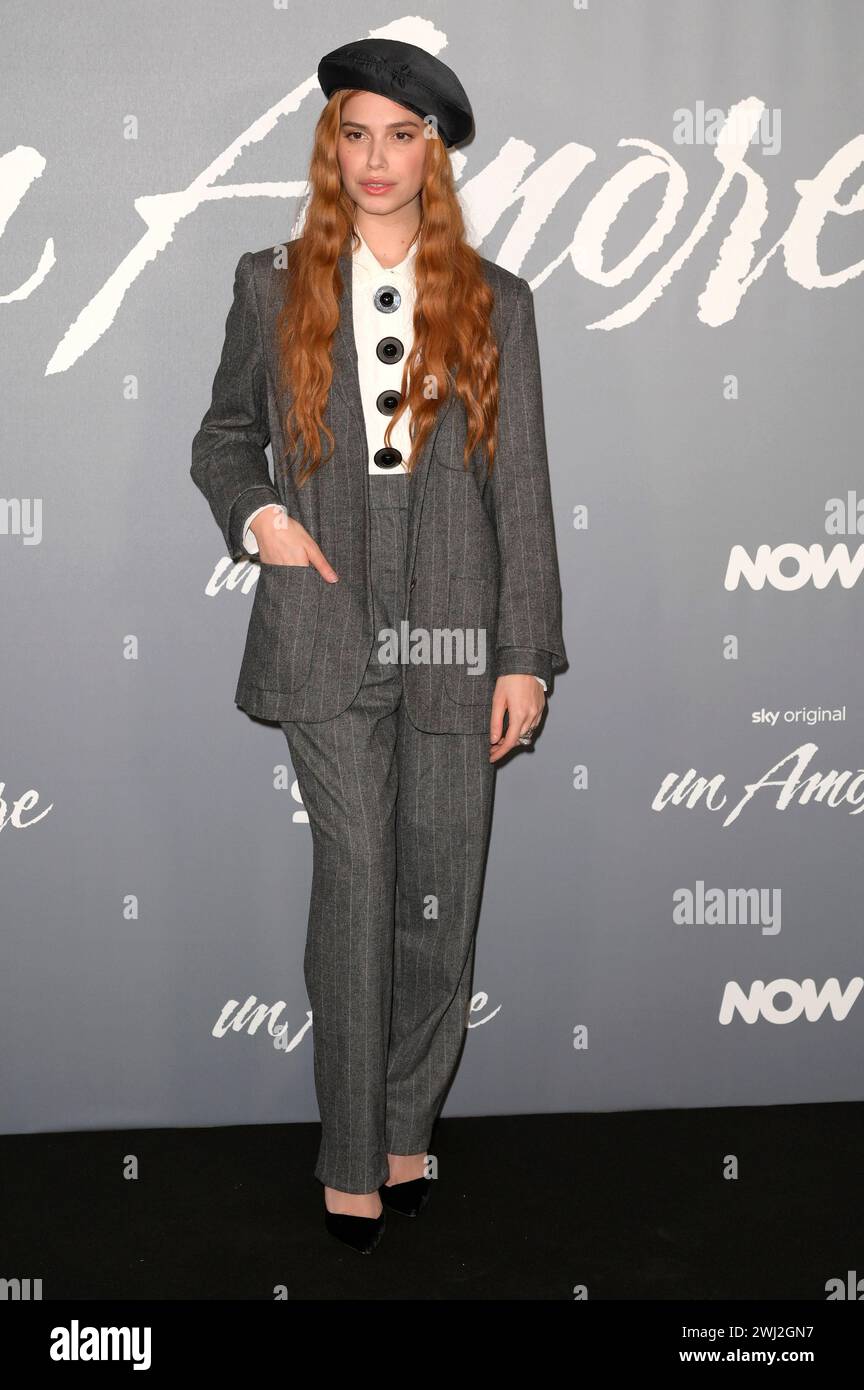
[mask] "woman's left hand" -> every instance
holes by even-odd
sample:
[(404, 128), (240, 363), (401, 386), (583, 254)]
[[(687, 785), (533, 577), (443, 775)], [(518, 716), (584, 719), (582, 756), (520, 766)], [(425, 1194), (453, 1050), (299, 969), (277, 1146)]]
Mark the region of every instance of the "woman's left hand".
[[(502, 676), (497, 679), (492, 702), (490, 729), (490, 761), (495, 762), (519, 745), (518, 740), (523, 733), (536, 728), (542, 716), (546, 701), (546, 695), (538, 680), (531, 674), (511, 674)], [(503, 732), (505, 710), (508, 716), (506, 737)]]

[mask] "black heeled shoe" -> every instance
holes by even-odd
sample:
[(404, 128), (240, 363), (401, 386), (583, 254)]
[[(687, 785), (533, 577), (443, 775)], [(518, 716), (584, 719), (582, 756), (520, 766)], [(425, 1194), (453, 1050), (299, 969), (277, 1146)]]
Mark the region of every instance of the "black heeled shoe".
[(432, 1181), (424, 1176), (416, 1179), (394, 1184), (389, 1186), (385, 1184), (378, 1189), (383, 1204), (404, 1215), (411, 1217), (418, 1216), (427, 1203), (431, 1195)]
[(369, 1254), (375, 1249), (383, 1235), (386, 1223), (386, 1210), (374, 1218), (331, 1212), (324, 1206), (325, 1226), (328, 1233), (361, 1254)]

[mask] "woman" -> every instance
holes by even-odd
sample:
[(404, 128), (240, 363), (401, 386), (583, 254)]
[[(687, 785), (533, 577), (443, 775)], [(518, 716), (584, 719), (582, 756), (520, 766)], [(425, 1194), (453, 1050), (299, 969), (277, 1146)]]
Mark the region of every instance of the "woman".
[[(372, 1251), (383, 1233), (387, 1208), (416, 1216), (428, 1198), (427, 1148), (467, 1030), (479, 896), (490, 822), (495, 765), (515, 747), (529, 744), (544, 711), (547, 681), (566, 661), (532, 297), (527, 282), (480, 257), (467, 243), (447, 150), (473, 129), (472, 109), (455, 73), (413, 44), (368, 38), (326, 55), (317, 74), (328, 101), (316, 128), (303, 235), (286, 246), (242, 255), (212, 402), (193, 444), (192, 477), (207, 498), (234, 560), (258, 553), (260, 569), (235, 701), (249, 713), (281, 723), (311, 825), (314, 865), (304, 969), (313, 1015), (314, 1071), (323, 1131), (315, 1174), (323, 1184), (326, 1230), (362, 1253)], [(273, 445), (274, 482), (263, 450)]]

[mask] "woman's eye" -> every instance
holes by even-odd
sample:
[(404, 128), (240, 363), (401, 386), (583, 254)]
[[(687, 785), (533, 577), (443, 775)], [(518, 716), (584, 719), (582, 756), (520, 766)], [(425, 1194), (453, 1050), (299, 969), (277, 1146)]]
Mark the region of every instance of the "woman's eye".
[[(396, 140), (401, 143), (410, 142), (414, 139), (414, 133), (410, 131), (396, 131), (395, 136)], [(344, 133), (346, 140), (356, 143), (359, 139), (365, 138), (365, 132), (357, 131), (349, 131)]]

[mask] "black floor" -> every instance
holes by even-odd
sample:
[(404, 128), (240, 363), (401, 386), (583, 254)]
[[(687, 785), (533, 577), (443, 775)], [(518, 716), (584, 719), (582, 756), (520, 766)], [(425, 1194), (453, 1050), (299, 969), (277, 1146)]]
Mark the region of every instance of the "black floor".
[[(862, 1105), (828, 1104), (779, 1107), (441, 1120), (431, 1144), (440, 1169), (430, 1204), (416, 1221), (390, 1212), (384, 1239), (372, 1256), (361, 1257), (335, 1241), (322, 1227), (323, 1189), (312, 1174), (318, 1143), (318, 1125), (27, 1135), (0, 1137), (1, 1202), (0, 1277), (41, 1278), (43, 1300), (240, 1300), (309, 1299), (573, 1300), (584, 1285), (589, 1300), (826, 1300), (826, 1281), (864, 1270), (861, 1187), (864, 1153)], [(731, 1162), (737, 1163), (737, 1180), (723, 1177)], [(123, 1176), (136, 1163), (137, 1179)]]

